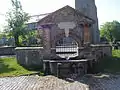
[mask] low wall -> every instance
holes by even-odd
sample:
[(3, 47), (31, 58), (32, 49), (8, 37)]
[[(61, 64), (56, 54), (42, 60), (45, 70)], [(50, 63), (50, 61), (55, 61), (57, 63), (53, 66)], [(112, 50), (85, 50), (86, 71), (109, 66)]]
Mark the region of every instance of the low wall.
[[(16, 49), (15, 47), (16, 53), (16, 55), (18, 64), (19, 64), (24, 67), (30, 69), (39, 69), (43, 67), (43, 59), (46, 60), (53, 59), (57, 59), (57, 60), (61, 58), (59, 57), (55, 54), (55, 50), (52, 49), (51, 51), (51, 55), (49, 55), (47, 56), (44, 52), (44, 51), (43, 47), (17, 47)], [(92, 58), (98, 60), (104, 56), (102, 55), (112, 56), (112, 47), (109, 45), (104, 44), (101, 44), (97, 45), (90, 45), (89, 47), (85, 48), (86, 47), (80, 48), (79, 49), (79, 56), (75, 59), (85, 58), (83, 57), (88, 58)]]
[(0, 47), (0, 56), (5, 55), (15, 55), (15, 47)]
[(94, 51), (98, 51), (101, 50), (104, 56), (105, 55), (106, 55), (111, 57), (112, 55), (112, 46), (108, 44), (100, 44), (96, 45), (91, 45), (92, 48), (96, 50)]
[(91, 44), (90, 46), (82, 47), (79, 48), (79, 54), (78, 59), (83, 58), (89, 58), (93, 59), (98, 60), (104, 57), (105, 56), (110, 56), (111, 58), (112, 54), (112, 46), (111, 46), (108, 44), (95, 44), (97, 45)]
[(16, 53), (16, 55), (18, 64), (19, 64), (24, 67), (30, 69), (38, 69), (42, 68), (43, 62), (43, 48), (41, 47), (17, 47), (16, 49), (15, 47)]

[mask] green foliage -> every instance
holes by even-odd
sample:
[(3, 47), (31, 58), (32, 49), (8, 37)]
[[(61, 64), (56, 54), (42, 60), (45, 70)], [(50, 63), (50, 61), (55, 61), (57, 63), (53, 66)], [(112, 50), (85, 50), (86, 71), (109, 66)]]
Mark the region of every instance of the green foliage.
[(113, 50), (112, 53), (113, 57), (115, 57), (120, 58), (120, 50)]
[(109, 40), (111, 42), (115, 40), (120, 40), (120, 35), (119, 37), (120, 33), (120, 23), (118, 21), (115, 21), (111, 22), (107, 22), (103, 25), (101, 26), (100, 31), (100, 36), (102, 37), (106, 37), (108, 41)]
[(7, 35), (3, 33), (0, 33), (0, 40), (2, 37), (6, 37)]
[(8, 31), (9, 35), (14, 37), (15, 38), (15, 42), (16, 46), (20, 46), (19, 40), (19, 36), (25, 37), (25, 35), (26, 35), (28, 30), (26, 29), (26, 25), (25, 24), (29, 19), (29, 18), (28, 14), (23, 11), (22, 8), (20, 1), (16, 0), (11, 0), (13, 8), (12, 7), (11, 12), (10, 10), (7, 14), (7, 19), (8, 25), (7, 29), (5, 29), (7, 33)]
[(23, 42), (27, 42), (28, 46), (30, 45), (31, 38), (36, 38), (37, 34), (35, 30), (31, 31), (27, 31), (27, 34), (25, 35), (23, 36), (25, 37), (21, 36), (19, 38), (20, 42), (22, 46), (24, 46), (23, 43)]
[(17, 64), (17, 62), (15, 58), (0, 58), (0, 77), (7, 76), (17, 76), (25, 74), (31, 74), (32, 72), (33, 71), (29, 71), (25, 69), (21, 66)]

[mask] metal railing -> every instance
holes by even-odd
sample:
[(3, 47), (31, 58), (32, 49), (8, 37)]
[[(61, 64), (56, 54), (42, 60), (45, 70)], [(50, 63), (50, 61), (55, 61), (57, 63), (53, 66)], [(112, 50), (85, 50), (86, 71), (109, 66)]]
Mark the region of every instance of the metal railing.
[(70, 46), (56, 46), (56, 54), (62, 58), (70, 57), (68, 58), (70, 58), (78, 56), (78, 49), (79, 49), (77, 45), (72, 45)]

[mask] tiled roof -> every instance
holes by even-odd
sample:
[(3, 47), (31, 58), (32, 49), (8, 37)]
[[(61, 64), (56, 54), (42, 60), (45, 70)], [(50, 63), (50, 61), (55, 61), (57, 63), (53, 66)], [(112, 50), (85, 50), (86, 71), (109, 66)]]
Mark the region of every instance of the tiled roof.
[(52, 13), (38, 21), (39, 24), (52, 23), (56, 23), (56, 19), (55, 21), (56, 17), (60, 17), (58, 16), (63, 13), (65, 14), (65, 13), (69, 15), (69, 12), (72, 12), (72, 15), (76, 16), (76, 18), (75, 16), (76, 20), (81, 19), (84, 21), (88, 22), (89, 23), (95, 23), (95, 20), (92, 19), (87, 16), (86, 16), (82, 13), (75, 9), (67, 5), (67, 6), (64, 7)]

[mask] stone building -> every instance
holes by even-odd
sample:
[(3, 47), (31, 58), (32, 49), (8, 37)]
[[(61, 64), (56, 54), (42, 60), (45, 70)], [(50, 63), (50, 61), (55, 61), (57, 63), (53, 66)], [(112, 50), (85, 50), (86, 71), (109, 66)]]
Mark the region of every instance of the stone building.
[[(66, 6), (52, 13), (46, 17), (40, 20), (38, 23), (39, 30), (42, 30), (43, 32), (43, 47), (47, 55), (50, 56), (54, 53), (50, 53), (52, 52), (51, 49), (51, 47), (54, 52), (53, 48), (54, 49), (56, 49), (56, 44), (58, 40), (59, 42), (59, 40), (67, 37), (68, 38), (72, 38), (77, 42), (78, 46), (78, 47), (82, 47), (84, 43), (85, 44), (88, 43), (92, 43), (93, 39), (91, 34), (92, 30), (92, 29), (89, 28), (96, 22), (94, 20), (83, 14), (77, 10), (69, 6)], [(67, 40), (66, 42), (68, 42)], [(54, 54), (53, 56), (55, 56)]]
[[(92, 29), (93, 25), (95, 25), (96, 21), (88, 16), (80, 12), (80, 11), (69, 6), (65, 6), (55, 11), (42, 19), (38, 22), (38, 33), (42, 35), (43, 45), (43, 47), (20, 47), (16, 48), (17, 60), (19, 64), (25, 67), (30, 68), (40, 68), (45, 60), (49, 60), (46, 62), (50, 62), (48, 66), (50, 65), (51, 67), (51, 72), (53, 71), (54, 73), (56, 68), (52, 67), (54, 63), (65, 62), (67, 63), (71, 62), (76, 63), (77, 66), (82, 65), (80, 64), (81, 62), (84, 68), (85, 65), (85, 68), (86, 68), (87, 64), (87, 62), (92, 60), (96, 61), (102, 56), (105, 54), (111, 56), (111, 47), (106, 45), (95, 45), (94, 43), (97, 43), (94, 38), (97, 38), (92, 36), (96, 34), (97, 33), (93, 33), (94, 31), (94, 29)], [(68, 69), (70, 68), (68, 63)], [(85, 73), (87, 69), (85, 69)], [(84, 59), (86, 60), (81, 60)]]

